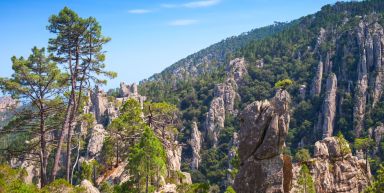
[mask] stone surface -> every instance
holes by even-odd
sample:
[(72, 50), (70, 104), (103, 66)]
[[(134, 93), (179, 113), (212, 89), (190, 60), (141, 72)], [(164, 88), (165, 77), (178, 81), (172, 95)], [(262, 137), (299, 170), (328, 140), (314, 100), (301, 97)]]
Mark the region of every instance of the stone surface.
[(326, 88), (325, 99), (323, 105), (323, 120), (322, 130), (323, 138), (329, 137), (333, 135), (334, 120), (336, 113), (336, 104), (337, 84), (337, 80), (336, 75), (332, 73), (327, 79)]
[(222, 98), (218, 97), (220, 98), (214, 98), (211, 103), (210, 108), (208, 112), (206, 117), (205, 126), (207, 137), (211, 144), (214, 145), (217, 143), (218, 139), (219, 132), (224, 128), (225, 114), (224, 102)]
[(84, 188), (85, 190), (85, 192), (83, 193), (100, 193), (100, 191), (95, 187), (93, 185), (90, 181), (86, 180), (82, 180), (84, 181), (81, 181), (80, 187)]
[[(362, 192), (369, 183), (370, 179), (370, 171), (366, 169), (365, 160), (359, 159), (351, 154), (350, 153), (345, 155), (341, 154), (338, 141), (336, 137), (329, 137), (315, 143), (315, 147), (314, 158), (307, 162), (311, 174), (315, 185), (316, 192), (327, 193), (339, 193), (344, 192), (357, 193)], [(293, 168), (293, 187), (290, 192), (299, 192), (298, 187), (297, 180), (301, 166), (297, 164)]]
[[(376, 15), (370, 15), (362, 19), (355, 31), (359, 52), (359, 58), (357, 71), (358, 73), (358, 78), (355, 90), (354, 121), (354, 129), (356, 136), (359, 136), (364, 126), (364, 120), (368, 103), (370, 101), (373, 107), (379, 102), (383, 94), (384, 74), (384, 68), (382, 62), (384, 39), (384, 34), (383, 27), (379, 23)], [(370, 100), (366, 99), (370, 98)]]
[(0, 130), (5, 126), (7, 125), (14, 112), (14, 111), (18, 105), (18, 102), (10, 97), (8, 96), (4, 96), (6, 97), (0, 97)]
[(192, 150), (192, 154), (191, 169), (198, 169), (201, 160), (200, 149), (201, 151), (202, 139), (201, 133), (198, 129), (197, 123), (193, 121), (192, 125), (192, 129), (191, 138), (189, 142), (189, 143), (191, 146)]
[(279, 90), (271, 101), (257, 101), (247, 106), (240, 114), (239, 152), (240, 164), (239, 172), (235, 180), (234, 187), (237, 192), (251, 193), (254, 192), (283, 192), (283, 157), (281, 153), (288, 130), (290, 118), (289, 111), (289, 105), (291, 98), (287, 91)]
[(323, 63), (321, 60), (318, 65), (316, 70), (316, 74), (314, 78), (312, 83), (312, 87), (310, 93), (311, 96), (319, 96), (321, 92), (322, 81), (323, 75)]
[(226, 79), (224, 83), (219, 84), (215, 86), (214, 93), (214, 97), (211, 103), (210, 108), (206, 116), (205, 126), (204, 127), (207, 133), (208, 142), (213, 146), (216, 146), (220, 132), (224, 128), (225, 116), (227, 112), (232, 115), (236, 115), (238, 113), (235, 109), (235, 102), (237, 99), (240, 100), (239, 94), (237, 93), (238, 85), (242, 83), (242, 79), (244, 75), (248, 73), (246, 67), (244, 58), (237, 58), (230, 61), (227, 67), (226, 72)]
[(100, 152), (102, 148), (104, 140), (106, 133), (105, 129), (104, 129), (103, 125), (99, 124), (95, 125), (91, 132), (92, 132), (91, 135), (89, 142), (88, 141), (87, 154), (89, 159), (95, 158)]
[(180, 146), (179, 145), (177, 141), (175, 143), (167, 145), (165, 148), (167, 159), (167, 165), (168, 165), (167, 169), (173, 171), (180, 171), (181, 165), (181, 161), (182, 147)]

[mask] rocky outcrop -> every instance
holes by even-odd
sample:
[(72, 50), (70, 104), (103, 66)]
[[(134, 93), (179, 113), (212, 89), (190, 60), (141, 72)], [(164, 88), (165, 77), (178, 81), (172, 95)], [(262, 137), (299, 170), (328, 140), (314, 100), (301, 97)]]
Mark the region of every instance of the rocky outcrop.
[(220, 130), (224, 129), (225, 113), (224, 102), (222, 98), (214, 98), (211, 103), (210, 108), (207, 114), (205, 124), (206, 133), (207, 137), (213, 146), (214, 145), (218, 142), (218, 137)]
[(138, 92), (137, 84), (135, 83), (134, 83), (130, 85), (125, 84), (127, 83), (122, 82), (120, 83), (120, 87), (119, 91), (120, 97), (125, 98), (123, 97), (137, 96), (139, 95)]
[(241, 84), (243, 76), (248, 73), (247, 72), (244, 58), (236, 58), (230, 62), (226, 69), (227, 77), (225, 82), (217, 85), (214, 90), (214, 98), (211, 103), (210, 108), (206, 116), (205, 127), (207, 134), (207, 138), (211, 145), (216, 146), (218, 141), (218, 137), (220, 132), (224, 127), (225, 117), (226, 113), (234, 115), (237, 113), (235, 109), (235, 103), (236, 99), (241, 99), (237, 92), (238, 84)]
[(323, 105), (323, 115), (322, 132), (323, 138), (330, 137), (333, 133), (334, 121), (336, 113), (336, 104), (337, 84), (337, 80), (336, 75), (332, 73), (327, 79), (325, 99)]
[(376, 146), (376, 151), (377, 153), (379, 146), (380, 148), (380, 144), (384, 138), (384, 124), (382, 123), (374, 129), (373, 138), (375, 140)]
[(121, 184), (129, 180), (129, 177), (128, 170), (125, 169), (128, 163), (125, 161), (123, 162), (121, 162), (117, 167), (111, 168), (113, 169), (109, 171), (103, 175), (99, 177), (96, 181), (96, 182), (98, 185), (102, 183), (103, 182), (108, 182), (112, 184)]
[(13, 112), (16, 108), (18, 106), (18, 102), (10, 97), (6, 96), (7, 97), (0, 97), (0, 130), (6, 125), (14, 112)]
[[(384, 34), (383, 27), (378, 23), (378, 19), (376, 15), (371, 15), (366, 17), (361, 21), (356, 29), (356, 37), (359, 50), (358, 77), (356, 88), (354, 112), (354, 129), (356, 136), (360, 136), (361, 131), (364, 126), (364, 120), (368, 101), (372, 101), (372, 108), (378, 103), (381, 98), (383, 93), (384, 69), (382, 62), (382, 57), (384, 50), (382, 49), (384, 44)], [(369, 98), (370, 96), (370, 100), (366, 100)]]
[(82, 180), (84, 181), (81, 181), (80, 188), (81, 186), (84, 190), (84, 193), (100, 193), (100, 191), (95, 187), (93, 185), (90, 181), (86, 180)]
[(108, 99), (106, 93), (98, 87), (96, 87), (92, 93), (91, 91), (91, 104), (92, 104), (91, 108), (94, 113), (97, 123), (104, 124), (105, 122), (106, 115), (108, 106)]
[(87, 151), (87, 155), (89, 159), (91, 159), (97, 156), (100, 152), (102, 148), (104, 140), (106, 133), (105, 129), (104, 129), (103, 125), (99, 124), (96, 124), (92, 130), (91, 136), (88, 143)]
[[(337, 137), (329, 137), (315, 143), (314, 158), (307, 162), (308, 167), (312, 176), (315, 186), (316, 192), (327, 193), (339, 193), (344, 192), (357, 193), (362, 192), (369, 183), (370, 179), (370, 171), (366, 169), (366, 165), (365, 160), (362, 160), (354, 156), (350, 153), (345, 153), (349, 150), (348, 144), (343, 144), (347, 146), (342, 149), (340, 142)], [(300, 186), (296, 183), (301, 165), (295, 165), (293, 171), (294, 176), (292, 192), (299, 192)]]
[(310, 93), (311, 96), (319, 96), (321, 92), (321, 88), (323, 75), (323, 63), (324, 62), (320, 61), (317, 67), (316, 74), (314, 78), (312, 83), (312, 87)]
[(181, 167), (181, 161), (182, 147), (178, 144), (177, 140), (174, 144), (170, 144), (171, 146), (172, 147), (167, 147), (165, 148), (166, 152), (168, 166), (168, 170), (173, 171), (180, 171)]
[(229, 172), (227, 174), (227, 184), (228, 186), (232, 186), (234, 182), (234, 178), (232, 175), (232, 171), (235, 169), (231, 162), (235, 157), (237, 153), (239, 142), (238, 132), (234, 132), (231, 140), (229, 144), (228, 157), (228, 170)]
[(201, 151), (202, 139), (201, 133), (198, 129), (197, 124), (196, 122), (193, 122), (192, 127), (191, 138), (189, 141), (189, 143), (192, 149), (192, 154), (191, 169), (193, 169), (197, 170), (199, 167), (199, 165), (201, 160), (200, 149)]
[(239, 172), (235, 179), (234, 187), (237, 192), (251, 193), (254, 192), (283, 192), (283, 169), (284, 165), (282, 151), (288, 131), (290, 118), (289, 111), (290, 96), (286, 90), (279, 90), (271, 101), (257, 101), (252, 103), (245, 108), (240, 115), (239, 151), (240, 165)]

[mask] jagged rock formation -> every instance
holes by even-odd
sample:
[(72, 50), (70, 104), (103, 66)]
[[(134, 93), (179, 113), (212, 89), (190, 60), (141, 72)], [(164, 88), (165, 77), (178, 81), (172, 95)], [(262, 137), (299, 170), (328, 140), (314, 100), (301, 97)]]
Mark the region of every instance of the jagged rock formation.
[(83, 180), (80, 185), (80, 187), (84, 188), (85, 189), (85, 193), (100, 193), (100, 191), (95, 187), (93, 185), (90, 181), (86, 180)]
[(241, 84), (242, 78), (247, 71), (244, 58), (236, 58), (230, 62), (226, 70), (227, 78), (225, 82), (221, 84), (216, 85), (214, 92), (214, 98), (211, 103), (210, 108), (206, 116), (205, 128), (207, 132), (207, 137), (210, 143), (214, 146), (217, 144), (220, 131), (224, 128), (225, 117), (226, 113), (232, 114), (233, 115), (237, 113), (234, 108), (235, 106), (235, 100), (240, 98), (237, 91), (238, 84)]
[(228, 171), (229, 171), (227, 175), (227, 184), (230, 186), (232, 186), (234, 182), (234, 179), (231, 173), (234, 169), (234, 167), (231, 162), (232, 159), (236, 156), (239, 143), (239, 139), (238, 134), (237, 132), (234, 132), (231, 140), (229, 144), (228, 159)]
[(100, 185), (103, 182), (107, 182), (113, 184), (121, 184), (129, 180), (129, 175), (127, 170), (125, 169), (128, 163), (126, 162), (121, 162), (118, 166), (109, 171), (105, 174), (96, 179), (96, 184)]
[(180, 171), (181, 167), (181, 159), (182, 147), (180, 146), (179, 145), (177, 141), (172, 144), (168, 144), (171, 146), (169, 147), (165, 147), (166, 154), (168, 162), (167, 161), (168, 165), (167, 169), (171, 171)]
[(131, 84), (133, 85), (128, 85), (123, 82), (122, 83), (121, 81), (120, 86), (119, 92), (120, 96), (121, 97), (125, 98), (123, 97), (137, 96), (139, 95), (138, 92), (137, 84), (135, 83)]
[(87, 155), (89, 159), (95, 158), (100, 152), (102, 148), (104, 140), (106, 133), (105, 129), (104, 129), (103, 125), (99, 124), (98, 124), (96, 125), (95, 125), (91, 132), (91, 136), (88, 143), (87, 151)]
[(6, 97), (8, 96), (4, 97), (0, 97), (0, 130), (6, 125), (9, 120), (10, 117), (12, 117), (12, 111), (17, 107), (18, 103), (18, 102), (10, 97)]
[(373, 138), (375, 141), (376, 145), (376, 149), (375, 151), (377, 152), (380, 146), (380, 144), (381, 142), (384, 137), (384, 125), (383, 123), (381, 124), (374, 129)]
[(384, 72), (384, 68), (382, 64), (382, 54), (384, 50), (382, 49), (384, 42), (383, 31), (383, 27), (378, 23), (378, 19), (376, 15), (371, 15), (370, 17), (366, 17), (361, 21), (356, 29), (356, 36), (359, 49), (360, 59), (358, 65), (358, 77), (356, 89), (354, 112), (354, 129), (357, 136), (359, 136), (363, 127), (367, 104), (367, 99), (370, 94), (373, 107), (380, 99), (383, 92)]
[(200, 152), (202, 143), (202, 138), (201, 133), (198, 129), (197, 124), (196, 122), (193, 122), (192, 127), (191, 139), (190, 139), (189, 143), (191, 146), (193, 155), (191, 165), (191, 169), (198, 169), (199, 167), (200, 162), (201, 158)]
[(241, 163), (238, 175), (236, 177), (234, 187), (237, 192), (251, 193), (252, 192), (283, 192), (283, 157), (281, 153), (288, 131), (290, 118), (289, 111), (290, 96), (286, 90), (279, 90), (271, 101), (257, 101), (247, 106), (242, 112), (240, 116), (241, 121), (239, 139), (239, 156)]
[[(329, 137), (315, 143), (314, 158), (306, 163), (314, 180), (316, 192), (327, 193), (339, 193), (343, 192), (358, 193), (363, 191), (370, 181), (370, 171), (366, 169), (366, 165), (365, 160), (359, 159), (350, 153), (345, 155), (342, 152), (340, 143), (336, 137)], [(299, 192), (297, 181), (301, 165), (295, 165), (293, 171), (294, 175), (292, 192)]]
[(317, 68), (315, 77), (314, 77), (311, 90), (310, 93), (311, 96), (319, 96), (321, 92), (321, 88), (323, 75), (323, 66), (324, 66), (322, 61), (320, 61)]
[(211, 103), (210, 108), (207, 114), (205, 123), (206, 135), (213, 145), (217, 143), (218, 139), (218, 134), (220, 130), (224, 128), (225, 114), (224, 102), (222, 98), (214, 98)]
[(326, 88), (326, 92), (324, 101), (323, 105), (322, 116), (322, 120), (318, 120), (322, 122), (322, 132), (323, 138), (329, 137), (333, 135), (334, 120), (336, 113), (336, 104), (337, 80), (336, 75), (332, 73), (327, 79)]
[(107, 96), (105, 92), (97, 87), (96, 87), (94, 91), (94, 92), (91, 93), (92, 110), (94, 113), (97, 123), (103, 123), (106, 121), (103, 119), (107, 118), (105, 116), (106, 114), (108, 102)]

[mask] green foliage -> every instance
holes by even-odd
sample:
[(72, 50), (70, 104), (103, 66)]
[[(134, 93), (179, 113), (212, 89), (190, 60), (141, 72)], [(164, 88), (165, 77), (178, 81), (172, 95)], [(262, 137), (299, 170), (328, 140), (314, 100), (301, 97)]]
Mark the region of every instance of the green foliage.
[(103, 182), (100, 186), (100, 192), (103, 193), (119, 193), (121, 192), (116, 192), (114, 188), (111, 184), (107, 182)]
[(182, 184), (177, 186), (177, 191), (180, 193), (209, 193), (210, 185), (206, 183), (195, 183), (190, 185), (186, 184)]
[(348, 154), (351, 153), (351, 150), (349, 146), (349, 142), (345, 139), (343, 134), (340, 132), (339, 132), (336, 138), (338, 143), (340, 152), (342, 156), (343, 157)]
[(373, 193), (384, 192), (384, 166), (382, 165), (380, 165), (380, 167), (377, 173), (377, 175), (375, 179), (368, 188), (367, 186), (366, 190), (363, 192), (368, 193)]
[(284, 90), (285, 90), (294, 83), (293, 82), (291, 79), (285, 79), (283, 80), (279, 80), (279, 81), (275, 83), (275, 88), (280, 88)]
[(6, 165), (0, 165), (0, 193), (37, 193), (39, 192), (36, 186), (32, 185), (25, 184), (22, 180), (26, 175), (26, 171), (21, 169), (13, 169)]
[(128, 159), (128, 169), (131, 175), (132, 175), (138, 191), (145, 189), (146, 183), (151, 181), (151, 184), (158, 186), (159, 184), (160, 176), (166, 174), (166, 157), (164, 149), (162, 144), (159, 139), (155, 136), (154, 132), (149, 127), (145, 126), (139, 142), (130, 149), (130, 153)]
[(296, 153), (294, 157), (294, 160), (300, 162), (308, 162), (311, 158), (310, 151), (309, 153), (308, 149), (302, 148), (303, 149), (299, 149)]
[(315, 193), (315, 186), (311, 175), (308, 168), (304, 163), (301, 167), (298, 179), (298, 183), (299, 187), (298, 189), (300, 193)]
[(373, 139), (369, 138), (356, 138), (354, 142), (354, 148), (358, 150), (364, 150), (362, 151), (366, 152), (370, 150), (372, 150), (372, 149), (375, 145), (375, 143)]
[(42, 190), (41, 188), (41, 193), (60, 193), (64, 192), (73, 193), (81, 193), (85, 191), (84, 188), (78, 187), (74, 187), (65, 180), (63, 179), (57, 179), (43, 188)]
[(236, 192), (233, 188), (232, 186), (228, 186), (225, 192), (223, 193), (236, 193)]
[(104, 140), (102, 148), (100, 157), (105, 166), (106, 166), (110, 169), (112, 169), (113, 161), (115, 157), (114, 145), (115, 143), (111, 137), (109, 136), (107, 136)]

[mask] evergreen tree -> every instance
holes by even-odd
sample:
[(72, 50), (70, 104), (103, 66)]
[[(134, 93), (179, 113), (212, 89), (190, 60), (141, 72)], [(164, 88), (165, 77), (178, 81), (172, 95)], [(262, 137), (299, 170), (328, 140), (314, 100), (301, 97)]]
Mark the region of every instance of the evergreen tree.
[[(12, 57), (12, 67), (14, 71), (12, 78), (0, 78), (0, 88), (5, 92), (9, 93), (26, 103), (26, 108), (18, 112), (8, 126), (6, 132), (11, 134), (22, 133), (26, 135), (31, 144), (19, 147), (24, 150), (22, 152), (29, 154), (38, 154), (41, 172), (40, 177), (42, 186), (47, 185), (47, 170), (49, 153), (48, 146), (48, 135), (57, 127), (57, 123), (56, 119), (61, 110), (61, 100), (56, 97), (59, 93), (64, 85), (66, 76), (61, 73), (56, 64), (46, 57), (44, 48), (39, 49), (34, 47), (31, 54), (27, 59)], [(34, 150), (35, 147), (39, 147), (39, 151)]]
[(369, 151), (370, 151), (374, 148), (375, 144), (374, 140), (370, 138), (356, 138), (354, 142), (354, 146), (356, 150), (361, 150), (363, 151), (366, 163), (366, 169), (368, 172), (368, 157)]
[(301, 167), (298, 179), (299, 191), (301, 193), (315, 193), (315, 188), (313, 180), (308, 168), (307, 165), (303, 164)]
[(104, 52), (102, 51), (103, 45), (109, 42), (110, 38), (102, 36), (101, 31), (101, 27), (95, 18), (90, 17), (85, 19), (80, 17), (73, 11), (66, 7), (57, 15), (52, 15), (49, 19), (49, 26), (47, 27), (50, 32), (56, 34), (56, 37), (49, 39), (49, 51), (54, 54), (54, 59), (59, 63), (63, 64), (68, 71), (69, 76), (68, 83), (69, 97), (67, 103), (67, 108), (65, 114), (65, 119), (62, 126), (58, 147), (55, 157), (54, 165), (52, 171), (52, 179), (55, 179), (58, 171), (61, 152), (65, 137), (67, 138), (66, 178), (68, 182), (71, 177), (71, 148), (72, 131), (73, 127), (76, 123), (75, 118), (79, 110), (83, 94), (89, 87), (91, 82), (98, 84), (106, 83), (106, 81), (98, 79), (98, 75), (104, 75), (110, 78), (114, 78), (117, 73), (104, 71), (105, 66), (104, 62), (105, 58)]
[(164, 149), (162, 144), (158, 138), (155, 135), (151, 128), (145, 125), (144, 131), (138, 143), (133, 146), (129, 155), (129, 162), (128, 167), (130, 174), (132, 174), (134, 180), (136, 184), (137, 191), (141, 192), (143, 189), (147, 193), (149, 192), (149, 187), (152, 183), (152, 185), (160, 186), (159, 185), (160, 176), (165, 174), (166, 170), (166, 157)]

